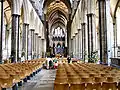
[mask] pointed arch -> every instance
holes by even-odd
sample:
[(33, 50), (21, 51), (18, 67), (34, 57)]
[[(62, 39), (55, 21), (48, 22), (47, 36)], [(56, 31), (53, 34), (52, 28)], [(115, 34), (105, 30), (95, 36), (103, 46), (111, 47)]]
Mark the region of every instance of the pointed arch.
[[(45, 0), (43, 4), (43, 10), (45, 15), (47, 12), (47, 8), (50, 4), (51, 3), (55, 0)], [(64, 4), (65, 2), (65, 4), (68, 8), (69, 15), (71, 12), (71, 4), (69, 0), (61, 0)]]

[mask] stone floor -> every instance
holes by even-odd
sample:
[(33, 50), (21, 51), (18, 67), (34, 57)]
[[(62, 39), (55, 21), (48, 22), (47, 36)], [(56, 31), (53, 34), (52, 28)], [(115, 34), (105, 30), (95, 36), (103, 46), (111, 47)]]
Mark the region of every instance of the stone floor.
[[(56, 71), (54, 70), (48, 70), (42, 69), (37, 75), (31, 78), (32, 79), (27, 81), (29, 82), (23, 84), (23, 86), (18, 88), (18, 90), (53, 90), (54, 85), (54, 81), (56, 73)], [(9, 90), (11, 89), (6, 89)]]

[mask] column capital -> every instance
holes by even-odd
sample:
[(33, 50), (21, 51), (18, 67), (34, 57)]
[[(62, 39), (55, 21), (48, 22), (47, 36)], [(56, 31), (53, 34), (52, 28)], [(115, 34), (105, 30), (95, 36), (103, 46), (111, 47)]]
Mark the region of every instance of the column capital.
[(29, 24), (27, 23), (23, 23), (24, 25), (29, 26)]
[(87, 23), (81, 23), (81, 25), (85, 25)]
[(35, 29), (30, 29), (30, 31), (35, 31)]
[(77, 33), (74, 34), (77, 35)]
[(89, 14), (85, 14), (88, 16), (96, 15), (93, 13), (87, 13)]
[(72, 37), (75, 38), (75, 36)]
[(38, 36), (38, 38), (41, 38), (41, 36)]
[(6, 0), (0, 0), (0, 2), (4, 2)]
[(105, 0), (96, 0), (99, 1), (107, 1)]
[(113, 20), (113, 25), (117, 24), (116, 23), (116, 17), (114, 17)]
[(35, 33), (35, 35), (38, 35), (38, 33)]
[(20, 17), (20, 15), (18, 14), (12, 14), (12, 16), (16, 16)]

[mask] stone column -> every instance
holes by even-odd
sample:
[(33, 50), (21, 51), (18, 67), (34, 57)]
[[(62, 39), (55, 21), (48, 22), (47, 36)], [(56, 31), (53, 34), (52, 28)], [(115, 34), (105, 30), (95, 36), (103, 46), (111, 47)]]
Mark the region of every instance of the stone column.
[(34, 59), (34, 32), (35, 30), (34, 29), (30, 29), (31, 35), (31, 51), (30, 49), (31, 53), (30, 52), (31, 55), (31, 59)]
[(76, 46), (75, 41), (75, 35), (73, 38), (73, 48), (74, 56), (74, 58), (76, 53), (75, 52), (75, 44)]
[(1, 17), (0, 15), (1, 20), (0, 25), (1, 28), (0, 31), (1, 29), (0, 34), (0, 64), (2, 64), (2, 37), (3, 27), (3, 23), (4, 19), (3, 21), (4, 17), (4, 13), (3, 2), (5, 0), (1, 0), (0, 2), (1, 6), (0, 11), (2, 12), (0, 13)]
[(80, 30), (79, 33), (79, 37), (80, 41), (79, 39), (79, 44), (80, 50), (79, 48), (80, 52), (80, 59), (82, 59), (82, 30)]
[(29, 46), (29, 23), (27, 26), (27, 35), (26, 42), (27, 40), (26, 47), (26, 58), (28, 61), (28, 57), (29, 53), (28, 55), (29, 50), (28, 52)]
[(74, 38), (73, 36), (72, 43), (72, 44), (73, 56), (74, 58)]
[(86, 36), (85, 29), (86, 31), (85, 27), (85, 23), (81, 23), (82, 35), (82, 58), (85, 62), (85, 58), (86, 50), (85, 52), (86, 48)]
[(13, 63), (18, 61), (19, 59), (19, 23), (20, 15), (14, 14), (12, 16), (12, 28), (11, 41), (11, 62)]
[(91, 13), (92, 14), (87, 14), (87, 18), (88, 28), (88, 62), (92, 60), (91, 59), (93, 51), (93, 14)]
[(80, 46), (81, 48), (80, 39), (81, 39), (80, 36), (80, 28), (78, 31), (78, 45), (79, 55), (78, 56), (80, 60)]
[(33, 52), (35, 52), (33, 54), (35, 60), (36, 57), (36, 33), (34, 33), (34, 48)]
[(38, 48), (36, 48), (37, 58), (39, 58), (39, 44), (40, 46), (39, 36), (37, 34), (37, 43), (36, 41), (37, 45), (36, 47)]
[(46, 46), (45, 48), (46, 43), (46, 39), (43, 39), (43, 43), (42, 41), (43, 45), (44, 55), (45, 58), (46, 54)]
[(31, 37), (32, 36), (31, 33), (32, 35), (31, 30), (28, 30), (28, 46), (27, 44), (28, 50), (28, 60), (31, 60), (32, 55), (31, 57), (32, 50), (31, 52), (32, 48), (31, 50), (32, 46), (32, 44), (31, 40), (32, 42)]
[(42, 55), (40, 54), (42, 53), (41, 48), (42, 43), (41, 40), (41, 36), (38, 36), (38, 49), (39, 59)]
[(116, 17), (114, 17), (113, 22), (113, 28), (114, 40), (114, 57), (117, 57), (117, 49), (116, 51), (117, 43), (117, 26)]
[(99, 31), (100, 45), (100, 61), (104, 63), (107, 63), (107, 55), (108, 57), (107, 48), (107, 33), (106, 20), (106, 0), (98, 0), (99, 14)]
[(34, 53), (36, 59), (37, 57), (37, 47), (38, 37), (38, 33), (35, 33), (34, 42)]
[(45, 53), (44, 50), (44, 39), (41, 39), (42, 43), (41, 46), (42, 56), (43, 58)]
[(71, 24), (70, 13), (69, 16), (69, 21), (67, 23), (67, 54), (69, 54), (70, 56), (71, 50)]
[(74, 36), (75, 42), (74, 50), (75, 52), (75, 58), (76, 56), (76, 36), (77, 34), (75, 32), (75, 38)]
[(23, 32), (22, 37), (23, 35), (22, 40), (22, 50), (25, 54), (25, 60), (29, 59), (28, 58), (28, 36), (29, 28), (29, 24), (24, 23), (23, 26)]
[(76, 45), (75, 49), (76, 53), (76, 58), (78, 58), (78, 34), (77, 32), (75, 38), (76, 36)]
[(77, 49), (78, 44), (77, 46), (78, 42), (77, 42), (78, 40), (77, 35), (78, 37), (78, 32), (75, 37), (76, 41), (75, 39), (76, 43), (75, 51), (76, 53), (76, 57), (77, 59), (77, 55), (78, 53), (77, 51), (78, 47)]
[(78, 48), (77, 46), (78, 50), (77, 48), (78, 56), (79, 60), (80, 58), (80, 29), (78, 29), (78, 42), (77, 40), (78, 44)]
[(33, 59), (37, 58), (36, 57), (36, 54), (35, 56), (36, 52), (36, 37), (35, 32), (34, 30), (33, 39)]
[(73, 58), (73, 37), (71, 40), (71, 55)]
[(38, 48), (39, 50), (38, 45), (39, 41), (38, 36), (38, 32), (36, 35), (36, 59), (38, 56)]

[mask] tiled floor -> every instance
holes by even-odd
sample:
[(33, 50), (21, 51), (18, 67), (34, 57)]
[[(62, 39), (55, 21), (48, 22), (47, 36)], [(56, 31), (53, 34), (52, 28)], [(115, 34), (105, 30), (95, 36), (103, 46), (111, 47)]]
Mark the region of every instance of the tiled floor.
[(23, 84), (23, 86), (18, 88), (18, 90), (53, 90), (54, 84), (53, 85), (56, 73), (56, 71), (54, 70), (48, 70), (42, 69), (37, 75), (31, 78), (32, 79), (28, 81), (28, 82)]

